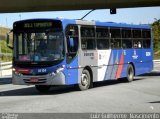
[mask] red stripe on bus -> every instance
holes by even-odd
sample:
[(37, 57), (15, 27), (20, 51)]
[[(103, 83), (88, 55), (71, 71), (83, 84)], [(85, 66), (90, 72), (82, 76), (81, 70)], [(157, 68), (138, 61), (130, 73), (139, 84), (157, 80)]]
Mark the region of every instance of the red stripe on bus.
[(124, 52), (122, 52), (122, 54), (118, 68), (117, 75), (116, 74), (116, 79), (120, 78), (123, 66), (124, 60)]

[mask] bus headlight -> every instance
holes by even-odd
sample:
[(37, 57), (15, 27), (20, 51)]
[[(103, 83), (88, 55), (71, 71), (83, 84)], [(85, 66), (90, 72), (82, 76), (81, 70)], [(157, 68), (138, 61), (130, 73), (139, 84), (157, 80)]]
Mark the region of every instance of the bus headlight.
[(60, 67), (55, 71), (49, 74), (50, 76), (54, 76), (60, 72), (62, 72), (64, 70), (64, 66), (63, 65)]
[(64, 67), (60, 67), (54, 72), (58, 73), (64, 70)]

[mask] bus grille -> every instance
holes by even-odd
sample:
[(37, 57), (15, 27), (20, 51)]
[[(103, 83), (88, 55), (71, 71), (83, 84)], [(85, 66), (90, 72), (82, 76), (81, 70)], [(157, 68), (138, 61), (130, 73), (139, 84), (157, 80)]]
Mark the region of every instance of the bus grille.
[(38, 81), (37, 82), (33, 82), (29, 79), (23, 79), (25, 83), (31, 84), (35, 84), (46, 83), (46, 80), (48, 79), (38, 79)]

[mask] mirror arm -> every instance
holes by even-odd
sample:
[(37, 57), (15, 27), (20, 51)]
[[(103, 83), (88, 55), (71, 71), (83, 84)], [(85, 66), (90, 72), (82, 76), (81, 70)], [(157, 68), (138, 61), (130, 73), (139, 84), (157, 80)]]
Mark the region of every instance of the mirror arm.
[(9, 33), (13, 32), (13, 29), (12, 29), (6, 34), (11, 34)]
[(6, 43), (7, 41), (7, 47), (13, 50), (13, 47), (12, 47), (8, 45), (9, 43), (9, 35), (12, 31), (13, 33), (13, 29), (9, 31), (6, 36), (7, 36)]
[(7, 46), (7, 47), (13, 50), (13, 47), (12, 47), (8, 45)]

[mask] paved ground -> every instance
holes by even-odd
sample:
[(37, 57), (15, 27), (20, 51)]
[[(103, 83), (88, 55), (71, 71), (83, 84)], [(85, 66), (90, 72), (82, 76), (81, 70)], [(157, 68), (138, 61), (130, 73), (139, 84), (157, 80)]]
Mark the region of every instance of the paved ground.
[(34, 87), (30, 86), (17, 86), (10, 84), (9, 85), (6, 81), (2, 86), (2, 82), (0, 82), (0, 112), (38, 112), (73, 112), (71, 113), (79, 112), (83, 113), (84, 112), (124, 112), (160, 112), (160, 64), (156, 63), (154, 71), (151, 73), (143, 76), (135, 77), (135, 80), (133, 82), (129, 83), (114, 81), (107, 81), (94, 84), (94, 88), (86, 91), (77, 91), (73, 86), (63, 87), (57, 87), (53, 88), (46, 94), (42, 94), (36, 91)]

